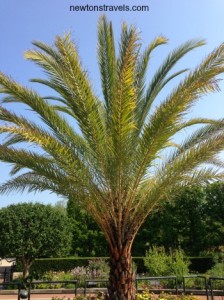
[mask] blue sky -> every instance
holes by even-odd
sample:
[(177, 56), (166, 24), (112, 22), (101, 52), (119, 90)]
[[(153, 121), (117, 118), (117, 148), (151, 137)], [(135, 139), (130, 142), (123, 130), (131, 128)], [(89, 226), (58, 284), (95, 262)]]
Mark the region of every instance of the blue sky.
[[(32, 48), (31, 41), (40, 40), (52, 44), (56, 35), (71, 32), (74, 40), (77, 44), (83, 64), (89, 70), (89, 76), (93, 83), (96, 93), (100, 95), (99, 73), (97, 66), (96, 42), (97, 30), (97, 21), (102, 12), (69, 12), (69, 5), (149, 5), (149, 12), (104, 12), (113, 23), (115, 32), (115, 39), (119, 38), (120, 26), (123, 21), (136, 26), (141, 33), (142, 42), (146, 46), (155, 37), (161, 34), (169, 38), (169, 45), (162, 47), (154, 54), (148, 74), (149, 78), (151, 74), (160, 63), (167, 53), (186, 40), (194, 38), (203, 38), (207, 39), (207, 45), (192, 52), (185, 58), (179, 67), (192, 67), (198, 64), (207, 53), (224, 41), (224, 0), (218, 0), (128, 0), (90, 0), (86, 1), (66, 0), (0, 0), (0, 70), (24, 85), (31, 86), (44, 95), (52, 94), (48, 89), (29, 83), (29, 79), (41, 75), (37, 67), (31, 63), (24, 60), (23, 55), (25, 50)], [(194, 108), (191, 115), (219, 118), (223, 117), (224, 111), (224, 84), (221, 82), (222, 92), (204, 98)], [(47, 193), (35, 194), (12, 194), (0, 196), (0, 207), (6, 206), (12, 203), (17, 203), (21, 201), (37, 201), (53, 204), (60, 200), (57, 196)], [(9, 166), (0, 162), (0, 184), (9, 178)], [(12, 109), (26, 115), (28, 112), (18, 105), (13, 105)]]

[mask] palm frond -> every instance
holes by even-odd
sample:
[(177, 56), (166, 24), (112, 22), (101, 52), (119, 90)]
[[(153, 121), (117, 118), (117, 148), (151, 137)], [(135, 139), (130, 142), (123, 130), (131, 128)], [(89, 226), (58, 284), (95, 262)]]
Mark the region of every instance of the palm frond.
[(192, 50), (205, 44), (205, 40), (189, 40), (180, 46), (176, 49), (165, 59), (163, 63), (160, 67), (156, 72), (151, 81), (147, 90), (146, 95), (141, 104), (142, 109), (140, 113), (141, 119), (140, 117), (139, 128), (142, 128), (152, 104), (159, 93), (166, 84), (172, 79), (186, 71), (188, 69), (185, 69), (175, 73), (169, 77), (166, 77), (169, 72), (182, 57)]
[[(224, 121), (223, 119), (219, 120), (214, 120), (204, 119), (206, 120), (201, 120), (202, 122), (205, 121), (205, 123), (211, 123), (206, 126), (200, 128), (188, 136), (176, 150), (172, 153), (170, 155), (167, 161), (167, 162), (172, 161), (180, 155), (185, 151), (189, 149), (192, 149), (200, 143), (205, 142), (213, 136), (214, 136), (222, 132), (224, 132)], [(183, 125), (181, 125), (181, 130), (184, 125), (184, 128), (188, 126), (189, 125), (195, 125), (195, 121), (194, 120), (190, 120)]]
[(148, 124), (144, 128), (141, 140), (141, 145), (139, 150), (140, 158), (142, 161), (141, 166), (143, 167), (141, 172), (140, 170), (141, 177), (149, 166), (158, 151), (163, 149), (167, 142), (174, 134), (178, 132), (180, 128), (179, 125), (182, 121), (182, 117), (186, 114), (189, 108), (201, 97), (209, 92), (213, 92), (218, 90), (217, 81), (216, 76), (224, 72), (223, 63), (224, 46), (222, 44), (210, 55), (192, 72), (186, 77), (163, 103), (156, 109), (155, 113), (151, 116)]
[(71, 126), (69, 126), (67, 122), (53, 110), (51, 105), (50, 105), (44, 100), (35, 92), (31, 90), (20, 85), (8, 77), (1, 73), (0, 74), (0, 92), (9, 96), (12, 102), (19, 102), (23, 103), (27, 105), (34, 111), (39, 114), (42, 121), (54, 132), (55, 136), (60, 140), (66, 144), (68, 140), (71, 141), (76, 140), (77, 136)]
[(70, 39), (70, 35), (67, 35), (63, 38), (57, 36), (55, 44), (56, 50), (49, 46), (39, 42), (35, 42), (34, 45), (43, 51), (31, 50), (26, 52), (26, 58), (35, 62), (46, 70), (49, 77), (49, 81), (43, 81), (41, 82), (51, 87), (60, 94), (68, 106), (74, 114), (83, 134), (98, 154), (104, 140), (105, 130), (104, 122), (101, 116), (102, 110), (103, 109), (101, 104), (97, 98), (93, 93), (86, 73), (82, 68), (76, 48)]
[(111, 105), (115, 90), (116, 74), (116, 59), (113, 30), (111, 23), (108, 22), (105, 16), (100, 18), (98, 26), (98, 61), (101, 74), (102, 91), (103, 91), (106, 108), (109, 116), (110, 114)]
[(113, 96), (113, 101), (111, 104), (110, 110), (107, 115), (108, 121), (107, 131), (108, 159), (108, 175), (113, 192), (119, 190), (120, 195), (122, 188), (129, 179), (128, 179), (130, 172), (130, 165), (127, 161), (131, 159), (131, 152), (134, 141), (132, 135), (136, 129), (135, 119), (136, 101), (137, 101), (134, 87), (135, 79), (135, 71), (137, 60), (137, 55), (139, 48), (138, 34), (136, 32), (135, 28), (128, 29), (126, 25), (123, 25), (119, 56), (117, 60), (117, 67), (115, 88), (115, 92)]
[[(20, 169), (29, 167), (29, 168), (42, 175), (53, 179), (57, 177), (58, 179), (65, 175), (60, 168), (59, 168), (55, 165), (53, 160), (45, 157), (45, 156), (37, 154), (33, 152), (29, 151), (21, 150), (5, 147), (0, 145), (0, 159), (3, 161), (13, 164), (15, 164), (19, 169), (16, 170), (16, 172)], [(15, 168), (13, 172), (14, 174), (15, 172)]]
[[(137, 96), (138, 101), (140, 101), (144, 102), (142, 99), (143, 93), (145, 89), (145, 80), (147, 68), (149, 63), (151, 54), (158, 46), (166, 44), (168, 41), (165, 37), (161, 36), (158, 36), (151, 42), (146, 50), (140, 55), (139, 54), (138, 60), (136, 66), (136, 74), (135, 85)], [(138, 106), (141, 107), (141, 105)]]
[(59, 195), (63, 195), (67, 197), (69, 196), (68, 190), (67, 187), (63, 189), (61, 184), (58, 184), (55, 182), (46, 178), (46, 177), (34, 172), (27, 172), (14, 178), (4, 183), (0, 186), (0, 193), (3, 194), (7, 194), (11, 192), (19, 192), (23, 193), (26, 189), (29, 192), (42, 192), (47, 190), (55, 193)]

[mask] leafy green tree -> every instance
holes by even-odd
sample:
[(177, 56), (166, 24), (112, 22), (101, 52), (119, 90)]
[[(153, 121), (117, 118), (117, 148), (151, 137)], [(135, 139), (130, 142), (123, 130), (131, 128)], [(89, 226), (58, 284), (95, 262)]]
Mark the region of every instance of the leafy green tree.
[(102, 232), (97, 224), (91, 216), (84, 210), (78, 206), (76, 202), (69, 199), (67, 205), (67, 213), (70, 218), (72, 226), (73, 239), (72, 246), (72, 251), (74, 255), (83, 256), (108, 256), (108, 249), (106, 241), (104, 236)]
[(217, 250), (220, 246), (224, 246), (224, 192), (224, 184), (221, 182), (217, 182), (206, 186), (206, 202), (205, 209), (206, 221), (205, 225), (206, 235), (204, 241), (205, 248), (209, 250)]
[[(195, 187), (190, 189), (186, 189), (178, 195), (174, 205), (170, 204), (168, 209), (169, 213), (169, 218), (172, 223), (171, 231), (169, 233), (169, 229), (164, 227), (164, 238), (168, 236), (166, 243), (168, 247), (171, 247), (172, 241), (171, 235), (175, 236), (176, 240), (176, 246), (182, 248), (190, 254), (198, 255), (203, 249), (202, 239), (206, 234), (204, 227), (204, 213), (203, 208), (205, 201), (205, 195), (204, 190), (198, 187)], [(168, 215), (166, 215), (163, 221), (169, 224)], [(172, 210), (174, 210), (174, 217), (172, 217)]]
[[(140, 227), (149, 214), (159, 205), (176, 194), (180, 189), (187, 185), (223, 178), (223, 171), (215, 169), (212, 165), (220, 165), (215, 155), (223, 150), (224, 124), (223, 120), (195, 119), (186, 119), (186, 115), (191, 107), (204, 95), (219, 90), (218, 77), (224, 70), (224, 44), (219, 46), (181, 80), (165, 98), (159, 106), (154, 104), (164, 87), (187, 69), (171, 72), (176, 63), (187, 53), (205, 44), (204, 40), (190, 40), (173, 50), (167, 57), (147, 84), (146, 73), (151, 54), (158, 46), (166, 44), (168, 40), (162, 36), (155, 38), (143, 52), (138, 31), (132, 26), (123, 25), (119, 47), (115, 47), (112, 25), (102, 16), (98, 26), (98, 57), (102, 86), (102, 101), (95, 93), (79, 58), (76, 47), (68, 35), (61, 37), (57, 36), (53, 47), (41, 42), (34, 42), (36, 49), (25, 52), (25, 57), (39, 65), (47, 73), (47, 78), (33, 80), (51, 88), (57, 93), (56, 97), (42, 97), (38, 93), (19, 84), (4, 74), (0, 73), (0, 90), (3, 95), (3, 102), (17, 102), (25, 104), (40, 117), (40, 123), (36, 123), (1, 106), (0, 119), (5, 122), (0, 128), (0, 132), (8, 135), (8, 139), (0, 147), (0, 160), (14, 165), (11, 174), (16, 176), (0, 186), (0, 193), (12, 191), (42, 191), (47, 189), (58, 194), (77, 201), (80, 206), (92, 215), (103, 232), (108, 243), (110, 255), (109, 299), (134, 299), (135, 297), (131, 252), (133, 241)], [(179, 145), (174, 142), (174, 137), (184, 129), (196, 124), (204, 124)], [(37, 152), (37, 147), (22, 147), (27, 144), (38, 145), (43, 151)], [(75, 120), (79, 130), (75, 131), (74, 124), (71, 120)], [(14, 146), (22, 141), (20, 149)], [(64, 114), (70, 116), (66, 120)], [(211, 164), (209, 168), (206, 163)]]
[(199, 187), (194, 187), (185, 189), (176, 197), (175, 202), (171, 203), (167, 203), (164, 208), (163, 221), (163, 240), (166, 246), (166, 249), (175, 247), (176, 248), (181, 247), (189, 255), (198, 255), (204, 249), (203, 240), (206, 233), (204, 224), (205, 222), (204, 208), (205, 204), (205, 193), (203, 189)]
[[(149, 216), (136, 238), (133, 251), (134, 251), (135, 255), (144, 255), (145, 251), (148, 247), (153, 245), (164, 246), (167, 252), (169, 248), (176, 249), (180, 247), (189, 255), (197, 255), (204, 250), (204, 236), (206, 235), (205, 224), (206, 221), (205, 214), (206, 195), (204, 189), (199, 187), (184, 188), (179, 194), (177, 194), (174, 200), (169, 202), (164, 203), (160, 210), (155, 211)], [(142, 247), (140, 250), (137, 246), (142, 242)]]
[(27, 277), (29, 274), (29, 269), (36, 258), (68, 255), (71, 244), (71, 233), (69, 221), (67, 217), (57, 209), (51, 206), (35, 203), (23, 203), (15, 205), (11, 205), (0, 210), (0, 253), (1, 257), (14, 257), (23, 264), (23, 278)]
[(147, 248), (154, 245), (160, 246), (164, 246), (167, 252), (168, 248), (176, 249), (180, 246), (189, 255), (195, 256), (217, 249), (224, 244), (224, 221), (223, 217), (224, 213), (224, 201), (223, 197), (224, 193), (224, 186), (221, 181), (201, 187), (197, 187), (185, 188), (177, 195), (173, 201), (164, 203), (160, 210), (156, 210), (149, 216), (137, 235), (134, 245), (133, 250), (134, 255), (139, 256), (143, 256)]

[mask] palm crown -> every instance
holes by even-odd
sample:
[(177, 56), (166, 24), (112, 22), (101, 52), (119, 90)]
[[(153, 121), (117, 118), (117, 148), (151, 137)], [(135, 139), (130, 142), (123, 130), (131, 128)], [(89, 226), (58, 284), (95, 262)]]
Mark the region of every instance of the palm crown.
[[(222, 163), (216, 156), (224, 147), (224, 120), (194, 119), (186, 120), (185, 116), (189, 109), (202, 95), (219, 90), (217, 76), (223, 72), (224, 48), (223, 43), (204, 59), (200, 65), (186, 75), (158, 107), (152, 110), (152, 105), (163, 88), (174, 78), (188, 70), (184, 69), (170, 74), (171, 70), (182, 57), (192, 50), (205, 44), (203, 40), (191, 40), (183, 44), (170, 53), (155, 73), (150, 82), (146, 84), (146, 72), (152, 51), (159, 46), (167, 43), (167, 39), (162, 36), (155, 38), (146, 49), (142, 52), (138, 33), (134, 27), (122, 26), (118, 55), (116, 55), (112, 25), (102, 16), (98, 26), (98, 58), (102, 84), (103, 102), (95, 95), (88, 79), (86, 71), (82, 68), (76, 48), (69, 35), (62, 37), (57, 36), (53, 47), (40, 42), (34, 42), (35, 50), (27, 51), (25, 57), (39, 65), (47, 73), (47, 79), (32, 79), (55, 90), (58, 97), (41, 97), (37, 92), (22, 86), (3, 74), (0, 74), (0, 90), (3, 95), (3, 102), (21, 102), (27, 105), (40, 116), (40, 122), (35, 123), (3, 107), (0, 108), (0, 118), (3, 122), (0, 128), (0, 133), (8, 133), (8, 138), (0, 147), (0, 160), (14, 164), (10, 174), (15, 176), (0, 187), (2, 193), (14, 190), (42, 191), (49, 190), (65, 197), (73, 198), (93, 216), (103, 231), (108, 242), (110, 250), (115, 257), (130, 251), (134, 237), (146, 217), (154, 207), (171, 196), (180, 188), (185, 185), (223, 178)], [(196, 124), (204, 124), (178, 146), (173, 141), (173, 136), (182, 130)], [(26, 143), (39, 146), (43, 151), (27, 150)], [(80, 133), (69, 122), (66, 115), (76, 120)], [(19, 148), (13, 146), (22, 142), (25, 147)], [(29, 171), (19, 172), (24, 168)], [(160, 157), (164, 152), (166, 157)]]

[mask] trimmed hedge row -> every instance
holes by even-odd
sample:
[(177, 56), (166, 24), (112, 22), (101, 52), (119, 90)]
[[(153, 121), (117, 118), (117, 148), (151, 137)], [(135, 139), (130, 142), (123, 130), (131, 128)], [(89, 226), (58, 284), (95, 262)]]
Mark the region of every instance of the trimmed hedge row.
[[(89, 260), (94, 260), (101, 257), (72, 257), (70, 258), (46, 258), (36, 259), (30, 269), (30, 274), (38, 274), (39, 276), (49, 271), (57, 272), (58, 271), (69, 271), (77, 267), (87, 266), (89, 264)], [(22, 266), (20, 262), (17, 262), (16, 266), (16, 270), (17, 272), (21, 272), (22, 270)], [(102, 258), (105, 259), (105, 257)]]
[(202, 274), (206, 273), (206, 272), (212, 268), (215, 264), (213, 257), (191, 257), (189, 258), (191, 263), (189, 267), (190, 271)]
[[(30, 271), (31, 274), (38, 274), (39, 276), (44, 273), (50, 271), (68, 271), (76, 267), (87, 266), (90, 260), (94, 260), (100, 258), (108, 260), (108, 257), (73, 257), (69, 258), (48, 258), (36, 259), (33, 264)], [(189, 257), (191, 263), (189, 267), (191, 272), (195, 272), (203, 274), (208, 270), (214, 265), (213, 258), (211, 257)], [(145, 273), (146, 271), (144, 264), (144, 260), (143, 262), (144, 257), (134, 257), (133, 260), (136, 265), (138, 273)], [(22, 268), (21, 264), (17, 261), (16, 271), (21, 272)]]

